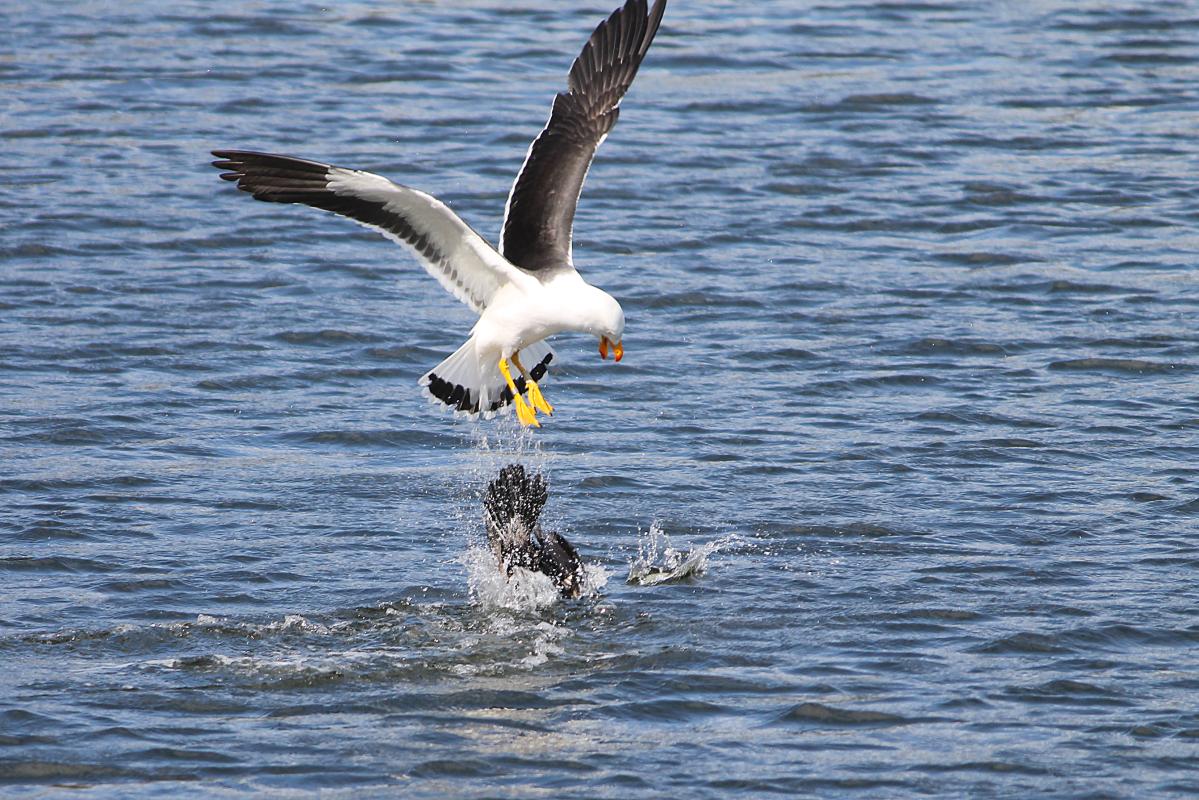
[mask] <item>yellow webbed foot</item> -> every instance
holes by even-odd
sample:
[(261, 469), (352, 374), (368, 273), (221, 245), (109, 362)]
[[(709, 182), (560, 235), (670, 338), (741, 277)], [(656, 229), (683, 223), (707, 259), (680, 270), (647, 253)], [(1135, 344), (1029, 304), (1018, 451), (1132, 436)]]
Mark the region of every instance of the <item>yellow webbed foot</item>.
[(530, 378), (526, 378), (527, 390), (528, 398), (534, 408), (548, 415), (552, 415), (554, 409), (545, 399), (537, 383)]
[(520, 361), (518, 353), (514, 353), (511, 358), (525, 380), (528, 398), (534, 408), (548, 415), (552, 415), (554, 409), (543, 396), (538, 385)]
[(525, 401), (522, 395), (518, 392), (505, 360), (501, 358), (497, 364), (512, 395), (517, 417), (523, 426), (541, 427), (534, 412)]
[(516, 415), (523, 426), (540, 427), (540, 423), (537, 421), (535, 412), (524, 400), (520, 395), (515, 395), (514, 400)]

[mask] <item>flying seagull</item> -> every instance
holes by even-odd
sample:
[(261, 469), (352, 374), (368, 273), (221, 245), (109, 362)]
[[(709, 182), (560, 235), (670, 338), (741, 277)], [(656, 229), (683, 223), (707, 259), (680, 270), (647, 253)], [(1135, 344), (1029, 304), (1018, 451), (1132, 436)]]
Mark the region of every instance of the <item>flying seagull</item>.
[[(567, 91), (556, 94), (548, 122), (532, 144), (508, 197), (498, 251), (442, 202), (432, 196), (371, 173), (283, 155), (237, 150), (213, 150), (221, 176), (261, 201), (306, 204), (347, 217), (406, 247), (444, 288), (480, 315), (469, 337), (459, 349), (419, 379), (432, 397), (456, 411), (489, 417), (511, 402), (522, 425), (539, 426), (536, 412), (553, 413), (538, 386), (555, 355), (544, 338), (566, 330), (596, 335), (601, 357), (621, 360), (624, 313), (614, 297), (583, 280), (572, 263), (572, 227), (577, 201), (594, 153), (618, 120), (619, 107), (659, 27), (667, 1), (629, 0), (597, 27), (570, 68)], [(514, 380), (509, 363), (519, 372)]]

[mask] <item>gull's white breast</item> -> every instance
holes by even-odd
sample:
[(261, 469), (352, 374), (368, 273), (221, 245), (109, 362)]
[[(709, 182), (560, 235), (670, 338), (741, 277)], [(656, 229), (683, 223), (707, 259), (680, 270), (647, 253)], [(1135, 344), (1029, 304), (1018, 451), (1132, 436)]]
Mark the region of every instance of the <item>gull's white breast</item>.
[(545, 338), (564, 331), (589, 331), (591, 327), (591, 295), (598, 291), (573, 270), (562, 270), (543, 283), (536, 280), (505, 285), (496, 293), (480, 318), (473, 331), (480, 354), (498, 352), (497, 358), (507, 356)]

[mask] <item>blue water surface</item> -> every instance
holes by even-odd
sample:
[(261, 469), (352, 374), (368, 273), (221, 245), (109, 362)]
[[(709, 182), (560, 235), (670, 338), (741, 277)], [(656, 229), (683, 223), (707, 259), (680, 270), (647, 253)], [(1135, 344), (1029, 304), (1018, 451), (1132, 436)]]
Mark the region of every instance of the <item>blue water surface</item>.
[[(587, 277), (622, 300), (628, 320), (623, 363), (601, 362), (590, 337), (558, 336), (559, 369), (545, 385), (558, 412), (537, 432), (452, 418), (423, 398), (416, 379), (459, 345), (474, 319), (395, 245), (313, 209), (253, 203), (208, 167), (211, 148), (267, 149), (370, 170), (439, 195), (485, 236), (497, 236), (509, 185), (585, 37), (616, 2), (90, 2), (6, 4), (0, 71), (0, 641), (0, 794), (16, 797), (278, 796), (322, 791), (331, 797), (1168, 797), (1199, 793), (1199, 276), (1198, 4), (1192, 2), (675, 0), (588, 180), (576, 220), (575, 261)], [(500, 465), (516, 459), (549, 477), (548, 522), (580, 547), (599, 591), (564, 604), (510, 593), (486, 569), (478, 493)], [(704, 553), (701, 573), (651, 586), (624, 580), (637, 563)]]

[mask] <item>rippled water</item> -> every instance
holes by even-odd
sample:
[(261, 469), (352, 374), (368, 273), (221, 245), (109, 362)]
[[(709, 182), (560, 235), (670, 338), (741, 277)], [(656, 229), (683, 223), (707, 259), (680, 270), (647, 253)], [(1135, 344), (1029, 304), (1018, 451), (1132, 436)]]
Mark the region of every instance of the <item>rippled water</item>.
[[(659, 37), (590, 176), (577, 220), (575, 258), (587, 276), (622, 299), (629, 321), (622, 364), (601, 363), (589, 338), (559, 337), (562, 367), (546, 388), (559, 413), (534, 435), (439, 414), (420, 395), (415, 379), (457, 346), (472, 318), (390, 242), (312, 210), (254, 204), (217, 179), (206, 152), (215, 147), (270, 149), (369, 169), (441, 195), (478, 229), (495, 237), (509, 183), (588, 31), (615, 4), (477, 3), (8, 4), (4, 12), (0, 267), (0, 772), (4, 792), (115, 796), (329, 789), (330, 795), (679, 797), (1176, 796), (1199, 791), (1199, 546), (1199, 313), (1196, 110), (1199, 6), (1190, 2), (672, 2)], [(504, 462), (517, 459), (548, 473), (551, 520), (591, 563), (596, 595), (559, 605), (536, 586), (503, 587), (480, 561), (479, 489)], [(627, 583), (647, 555), (665, 560), (703, 559), (685, 579)]]

